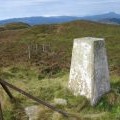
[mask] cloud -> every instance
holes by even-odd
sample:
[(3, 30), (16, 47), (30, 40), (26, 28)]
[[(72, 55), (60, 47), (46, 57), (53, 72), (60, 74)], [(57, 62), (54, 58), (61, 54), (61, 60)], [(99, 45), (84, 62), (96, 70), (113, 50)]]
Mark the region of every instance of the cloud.
[(3, 0), (5, 1), (1, 0), (0, 1), (1, 2), (0, 6), (8, 6), (6, 5), (13, 6), (26, 5), (31, 5), (39, 3), (47, 3), (56, 2), (60, 0)]
[(103, 0), (105, 1), (101, 0), (103, 1), (99, 0), (91, 0), (87, 1), (83, 0), (77, 0), (78, 4), (87, 4), (85, 5), (90, 4), (100, 4), (98, 5), (103, 4), (115, 3), (120, 2), (120, 0)]
[(107, 12), (112, 11), (120, 13), (120, 9), (119, 4), (120, 6), (120, 0), (84, 0), (0, 0), (0, 19), (9, 18), (17, 17), (34, 16), (60, 16), (64, 15), (73, 16), (83, 16), (88, 15), (99, 14)]

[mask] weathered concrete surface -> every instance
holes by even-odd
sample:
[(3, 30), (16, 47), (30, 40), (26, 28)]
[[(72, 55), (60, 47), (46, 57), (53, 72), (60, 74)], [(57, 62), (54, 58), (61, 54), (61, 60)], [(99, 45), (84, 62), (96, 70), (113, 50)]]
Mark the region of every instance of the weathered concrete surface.
[(74, 95), (81, 95), (85, 96), (91, 101), (91, 105), (95, 105), (101, 97), (104, 94), (110, 90), (109, 73), (107, 59), (104, 39), (100, 38), (96, 38), (86, 37), (84, 38), (79, 38), (74, 40), (73, 50), (72, 55), (71, 67), (70, 71), (69, 88), (73, 91)]

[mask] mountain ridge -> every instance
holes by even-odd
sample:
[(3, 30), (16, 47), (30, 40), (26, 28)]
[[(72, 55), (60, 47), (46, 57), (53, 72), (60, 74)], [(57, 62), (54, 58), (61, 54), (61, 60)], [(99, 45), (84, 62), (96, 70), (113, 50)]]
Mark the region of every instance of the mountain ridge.
[[(109, 23), (110, 22), (113, 23), (116, 21), (111, 21), (113, 18), (115, 19), (119, 19), (120, 21), (120, 14), (114, 13), (115, 12), (111, 12), (107, 13), (98, 15), (88, 16), (81, 17), (75, 16), (53, 16), (49, 17), (37, 16), (29, 17), (17, 18), (13, 18), (4, 20), (0, 20), (0, 25), (9, 24), (7, 23), (21, 22), (26, 23), (30, 25), (45, 24), (50, 24), (61, 23), (68, 22), (76, 20), (87, 20), (99, 22), (103, 22), (104, 24), (104, 20), (107, 19), (108, 19)], [(106, 20), (105, 23), (107, 23)], [(119, 24), (120, 24), (120, 23), (116, 23)], [(109, 20), (110, 19), (111, 19), (110, 21)]]

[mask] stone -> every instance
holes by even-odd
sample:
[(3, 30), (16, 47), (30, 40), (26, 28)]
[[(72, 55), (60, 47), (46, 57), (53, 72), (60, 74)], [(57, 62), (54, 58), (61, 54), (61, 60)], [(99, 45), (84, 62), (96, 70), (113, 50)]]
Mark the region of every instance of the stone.
[(62, 114), (58, 113), (59, 112), (54, 112), (52, 116), (52, 120), (63, 120), (64, 119)]
[(39, 114), (41, 110), (39, 106), (30, 106), (25, 108), (25, 112), (29, 119), (30, 120), (38, 120), (39, 116)]
[(58, 105), (67, 105), (67, 100), (60, 98), (55, 98), (54, 101), (55, 104)]
[(105, 46), (105, 40), (102, 38), (98, 38), (87, 37), (83, 38), (79, 38), (74, 40), (74, 44), (73, 47), (71, 64), (69, 81), (68, 86), (71, 90), (76, 96), (80, 95), (84, 96), (90, 100), (91, 104), (93, 106), (97, 104), (99, 99), (106, 93), (110, 91), (109, 73), (108, 66), (106, 51)]

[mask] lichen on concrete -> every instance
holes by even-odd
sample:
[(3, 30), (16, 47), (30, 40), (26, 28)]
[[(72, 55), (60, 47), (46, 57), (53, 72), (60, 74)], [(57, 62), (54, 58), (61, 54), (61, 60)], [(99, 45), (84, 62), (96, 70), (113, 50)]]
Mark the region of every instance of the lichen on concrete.
[(102, 95), (109, 91), (110, 89), (109, 76), (109, 72), (108, 68), (106, 52), (105, 48), (105, 44), (104, 39), (98, 38), (84, 37), (86, 38), (83, 38), (75, 39), (74, 42), (72, 54), (71, 67), (70, 71), (69, 88), (73, 91), (74, 95), (81, 95), (85, 96), (91, 101), (91, 105), (95, 105)]

